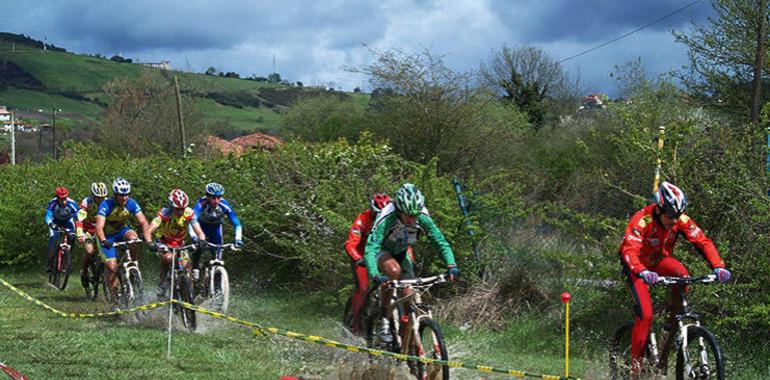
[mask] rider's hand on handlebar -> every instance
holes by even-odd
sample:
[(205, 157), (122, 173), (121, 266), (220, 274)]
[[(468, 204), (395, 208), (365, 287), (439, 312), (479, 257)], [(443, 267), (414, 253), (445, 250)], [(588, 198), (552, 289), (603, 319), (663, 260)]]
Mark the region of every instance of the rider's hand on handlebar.
[(365, 266), (365, 261), (362, 257), (361, 259), (359, 259), (354, 262), (354, 266)]
[(375, 283), (378, 286), (388, 282), (389, 280), (389, 278), (387, 276), (383, 275), (378, 275), (374, 276), (373, 280)]
[(196, 243), (198, 249), (201, 250), (202, 250), (208, 246), (208, 242), (204, 239), (198, 239)]
[(448, 269), (447, 273), (449, 277), (449, 281), (453, 281), (459, 277), (461, 272), (456, 266), (453, 266)]
[(642, 279), (645, 283), (650, 285), (654, 284), (658, 282), (658, 274), (655, 272), (646, 269), (640, 272), (639, 272), (637, 276)]
[(49, 228), (53, 230), (54, 230), (58, 229), (58, 225), (56, 223), (52, 222), (51, 221), (48, 225)]
[(239, 239), (238, 239), (234, 241), (234, 246), (237, 250), (238, 249), (242, 248), (243, 244), (243, 241)]
[(111, 241), (105, 239), (100, 241), (100, 244), (103, 249), (110, 249), (112, 246), (112, 242), (109, 242)]
[(728, 282), (730, 280), (731, 276), (731, 272), (730, 272), (724, 268), (714, 268), (713, 272), (716, 276), (718, 281), (722, 283)]
[(156, 253), (158, 252), (158, 244), (154, 241), (149, 241), (151, 242), (147, 242), (147, 246), (150, 251)]

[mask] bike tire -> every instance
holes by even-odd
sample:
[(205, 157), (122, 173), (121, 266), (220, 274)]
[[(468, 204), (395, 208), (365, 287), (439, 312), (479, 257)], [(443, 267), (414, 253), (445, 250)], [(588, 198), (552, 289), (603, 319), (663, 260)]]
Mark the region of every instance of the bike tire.
[[(720, 348), (715, 337), (709, 330), (702, 326), (688, 326), (687, 341), (687, 355), (690, 363), (686, 363), (685, 356), (684, 347), (680, 348), (677, 353), (676, 368), (676, 380), (691, 379), (712, 379), (723, 380), (725, 376), (724, 359)], [(704, 353), (710, 363), (699, 363)], [(690, 373), (687, 373), (690, 366)], [(713, 362), (713, 366), (708, 364)]]
[(229, 296), (230, 294), (229, 279), (227, 271), (222, 266), (216, 266), (212, 268), (211, 285), (211, 295), (214, 301), (215, 308), (222, 313), (226, 313), (229, 306)]
[(85, 289), (88, 300), (92, 301), (96, 301), (99, 293), (99, 287), (104, 285), (102, 278), (103, 273), (102, 266), (92, 261), (87, 268), (89, 285), (87, 289)]
[(345, 305), (344, 310), (342, 317), (342, 322), (344, 327), (350, 329), (352, 325), (353, 320), (352, 309), (352, 303), (353, 295), (351, 294), (348, 298)]
[(140, 306), (144, 304), (144, 293), (143, 282), (141, 274), (137, 267), (131, 267), (128, 271), (127, 277), (132, 289), (132, 297), (130, 307)]
[(119, 293), (119, 300), (121, 308), (126, 309), (130, 308), (133, 296), (133, 288), (131, 283), (128, 278), (128, 272), (124, 272), (118, 275), (119, 277), (119, 287), (118, 285)]
[(70, 249), (62, 249), (61, 252), (61, 263), (59, 274), (59, 280), (58, 289), (62, 291), (66, 289), (70, 273), (71, 263), (71, 254)]
[(48, 280), (50, 284), (52, 284), (55, 288), (59, 288), (60, 279), (60, 275), (59, 271), (61, 255), (61, 248), (59, 247), (55, 251), (51, 260), (48, 276)]
[[(448, 360), (448, 350), (443, 335), (437, 322), (429, 318), (425, 318), (420, 321), (418, 329), (419, 342), (413, 338), (410, 350), (410, 354), (416, 356), (432, 359), (444, 360)], [(449, 365), (440, 365), (417, 362), (412, 366), (415, 370), (414, 375), (419, 379), (428, 379), (432, 380), (437, 379), (448, 380), (450, 376)]]
[[(194, 300), (193, 285), (190, 277), (186, 275), (178, 276), (176, 283), (177, 291), (176, 298), (181, 301), (193, 304)], [(196, 318), (195, 311), (179, 305), (178, 311), (182, 320), (184, 327), (191, 332), (195, 330), (196, 326)]]

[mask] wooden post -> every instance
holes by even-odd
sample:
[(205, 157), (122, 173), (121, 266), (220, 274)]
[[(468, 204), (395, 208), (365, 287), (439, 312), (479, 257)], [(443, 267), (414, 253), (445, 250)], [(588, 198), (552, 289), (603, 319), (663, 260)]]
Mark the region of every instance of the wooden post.
[(52, 121), (51, 129), (52, 131), (52, 157), (55, 161), (56, 159), (56, 131), (55, 127), (56, 115), (56, 108), (54, 104), (54, 108), (52, 110), (52, 116), (53, 114)]
[(15, 119), (14, 110), (11, 110), (11, 154), (10, 159), (12, 167), (16, 163), (15, 156)]
[(186, 146), (184, 125), (182, 112), (181, 105), (181, 99), (179, 87), (178, 80), (177, 76), (175, 74), (174, 79), (176, 100), (178, 117), (179, 129), (180, 133), (181, 145), (182, 156), (186, 156)]

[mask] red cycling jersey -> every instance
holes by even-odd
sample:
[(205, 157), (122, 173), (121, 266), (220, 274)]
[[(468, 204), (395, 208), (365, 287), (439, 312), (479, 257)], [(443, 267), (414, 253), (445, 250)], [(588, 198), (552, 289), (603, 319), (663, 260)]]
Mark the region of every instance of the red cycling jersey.
[(696, 246), (713, 268), (724, 268), (725, 265), (712, 241), (706, 237), (702, 230), (685, 214), (681, 215), (674, 226), (669, 231), (661, 226), (652, 213), (657, 205), (652, 204), (638, 211), (631, 219), (626, 228), (624, 238), (619, 250), (623, 262), (633, 274), (638, 274), (649, 267), (653, 267), (666, 257), (671, 256), (675, 242), (680, 234)]
[(370, 210), (366, 210), (358, 215), (351, 226), (349, 231), (348, 238), (345, 244), (345, 249), (347, 253), (354, 262), (363, 258), (367, 237), (376, 218), (376, 215)]

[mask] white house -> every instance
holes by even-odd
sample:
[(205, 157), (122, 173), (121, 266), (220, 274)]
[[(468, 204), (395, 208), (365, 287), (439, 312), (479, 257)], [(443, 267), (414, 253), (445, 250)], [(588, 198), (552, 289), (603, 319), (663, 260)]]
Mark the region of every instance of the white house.
[(0, 106), (0, 122), (3, 122), (10, 121), (11, 117), (11, 116), (10, 112), (6, 109), (6, 106)]

